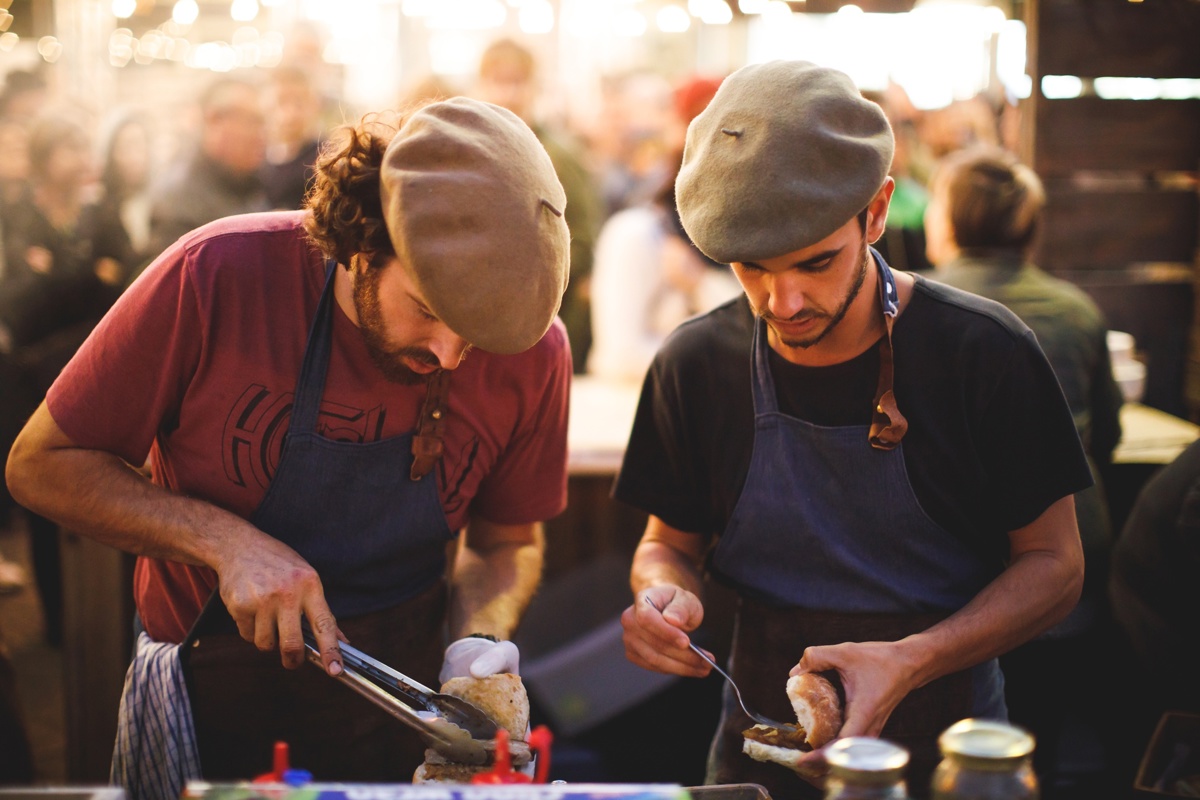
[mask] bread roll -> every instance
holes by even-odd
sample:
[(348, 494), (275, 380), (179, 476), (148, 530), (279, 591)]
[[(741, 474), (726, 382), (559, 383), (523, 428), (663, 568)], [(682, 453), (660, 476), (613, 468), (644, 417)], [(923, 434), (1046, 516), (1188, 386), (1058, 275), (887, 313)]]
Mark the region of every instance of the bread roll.
[[(516, 769), (528, 764), (532, 756), (529, 746), (525, 740), (529, 725), (529, 703), (527, 694), (520, 677), (506, 672), (481, 679), (470, 677), (452, 678), (441, 686), (441, 693), (461, 698), (475, 706), (509, 734), (509, 753), (512, 766)], [(413, 776), (413, 783), (469, 783), (472, 776), (492, 769), (493, 756), (489, 755), (488, 764), (479, 766), (451, 763), (435, 750), (426, 750), (425, 762), (419, 766)], [(495, 748), (493, 741), (484, 743), (485, 748)]]
[(441, 764), (432, 764), (427, 762), (420, 765), (415, 772), (412, 780), (412, 784), (437, 783), (470, 783), (472, 777), (492, 769), (491, 765), (477, 766), (445, 763)]
[(814, 673), (805, 673), (788, 679), (786, 691), (797, 718), (799, 733), (790, 736), (773, 728), (757, 724), (744, 732), (743, 752), (758, 761), (776, 763), (802, 773), (806, 771), (800, 767), (802, 756), (813, 749), (819, 748), (835, 738), (843, 723), (841, 701), (834, 686), (826, 679)]
[(835, 738), (843, 723), (841, 702), (834, 686), (826, 679), (815, 673), (803, 673), (789, 678), (786, 688), (799, 724), (807, 733), (806, 743), (815, 750)]
[(527, 693), (519, 676), (508, 673), (502, 673), (479, 679), (468, 677), (452, 678), (442, 685), (440, 692), (462, 698), (481, 710), (499, 726), (507, 730), (511, 741), (524, 741), (529, 725), (529, 703)]

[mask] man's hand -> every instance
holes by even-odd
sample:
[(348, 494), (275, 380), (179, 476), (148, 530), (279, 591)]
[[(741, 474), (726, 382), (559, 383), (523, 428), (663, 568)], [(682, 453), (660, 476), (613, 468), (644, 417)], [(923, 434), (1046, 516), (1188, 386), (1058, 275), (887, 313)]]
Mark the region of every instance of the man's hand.
[(452, 678), (469, 676), (479, 679), (500, 673), (510, 673), (519, 676), (519, 652), (517, 647), (512, 641), (493, 641), (489, 639), (477, 637), (465, 637), (454, 642), (446, 649), (442, 668), (439, 674), (439, 680), (443, 683)]
[(338, 640), (345, 640), (324, 597), (321, 581), (314, 568), (285, 543), (256, 530), (257, 535), (240, 538), (235, 551), (227, 555), (216, 565), (222, 599), (243, 638), (264, 652), (279, 648), (283, 665), (291, 670), (298, 667), (306, 660), (300, 615), (307, 617), (325, 668), (330, 675), (337, 675), (343, 670)]
[(800, 661), (789, 673), (794, 676), (806, 672), (820, 672), (836, 670), (840, 677), (845, 695), (844, 723), (837, 737), (862, 736), (878, 737), (894, 709), (916, 686), (911, 682), (915, 670), (904, 657), (903, 649), (895, 643), (881, 642), (867, 642), (810, 647), (806, 649)]
[(623, 612), (621, 619), (624, 630), (623, 638), (627, 658), (633, 663), (648, 670), (690, 677), (704, 677), (710, 673), (712, 667), (690, 649), (688, 633), (698, 627), (703, 618), (703, 608), (698, 596), (677, 586), (658, 585), (643, 590), (636, 595), (634, 604)]

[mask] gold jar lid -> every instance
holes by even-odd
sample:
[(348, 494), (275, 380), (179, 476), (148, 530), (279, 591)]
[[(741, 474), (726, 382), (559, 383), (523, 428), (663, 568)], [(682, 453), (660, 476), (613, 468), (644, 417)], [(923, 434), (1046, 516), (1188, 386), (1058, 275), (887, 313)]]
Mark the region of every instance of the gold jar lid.
[(863, 782), (891, 782), (901, 778), (909, 760), (907, 749), (888, 741), (870, 737), (848, 737), (832, 743), (826, 750), (826, 758), (832, 775), (847, 780)]
[(991, 763), (1001, 767), (1008, 767), (1014, 762), (1029, 757), (1034, 750), (1035, 742), (1034, 737), (1023, 729), (1005, 722), (984, 719), (968, 718), (951, 725), (939, 736), (939, 748), (944, 757), (956, 756), (969, 760), (973, 765), (982, 766)]

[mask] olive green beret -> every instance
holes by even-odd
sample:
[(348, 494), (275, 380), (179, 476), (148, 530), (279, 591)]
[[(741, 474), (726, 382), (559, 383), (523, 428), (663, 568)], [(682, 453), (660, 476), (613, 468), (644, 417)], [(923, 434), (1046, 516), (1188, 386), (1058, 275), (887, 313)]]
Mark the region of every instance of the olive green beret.
[(569, 234), (563, 215), (567, 199), (548, 155), (529, 127), (511, 111), (482, 101), (458, 97), (425, 106), (406, 119), (384, 154), (380, 178), (383, 213), (399, 262), (410, 272), (430, 310), (469, 343), (485, 351), (508, 355), (524, 351), (538, 342), (555, 319), (567, 283), (569, 264)]
[(764, 260), (797, 251), (823, 240), (863, 210), (884, 183), (892, 162), (894, 140), (890, 125), (880, 106), (865, 99), (845, 73), (800, 61), (776, 61), (743, 67), (725, 79), (709, 106), (689, 125), (683, 162), (676, 184), (677, 203), (684, 228), (702, 253), (722, 263)]

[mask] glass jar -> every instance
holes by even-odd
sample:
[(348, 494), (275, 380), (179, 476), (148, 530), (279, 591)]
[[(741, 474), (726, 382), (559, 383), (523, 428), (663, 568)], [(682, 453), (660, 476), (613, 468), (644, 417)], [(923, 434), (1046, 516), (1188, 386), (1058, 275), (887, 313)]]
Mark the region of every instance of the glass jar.
[(949, 727), (939, 738), (939, 746), (943, 759), (934, 772), (931, 788), (933, 800), (1036, 800), (1039, 796), (1037, 778), (1032, 766), (1032, 755), (1035, 744), (1034, 737), (1026, 731), (1008, 723), (981, 719), (965, 719)]
[(849, 737), (835, 742), (826, 749), (826, 758), (830, 770), (826, 781), (825, 800), (909, 800), (903, 775), (910, 756), (903, 747), (884, 740), (866, 737)]

